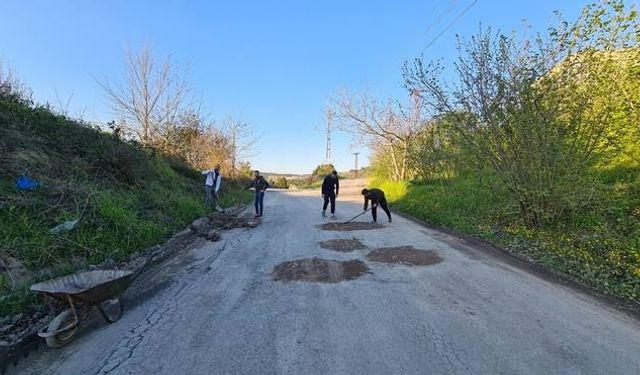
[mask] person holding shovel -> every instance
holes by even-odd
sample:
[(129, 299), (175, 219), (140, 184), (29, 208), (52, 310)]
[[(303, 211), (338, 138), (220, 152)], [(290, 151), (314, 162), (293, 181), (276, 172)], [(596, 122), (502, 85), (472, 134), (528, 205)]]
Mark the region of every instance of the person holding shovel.
[(388, 207), (385, 195), (383, 191), (377, 188), (367, 189), (366, 188), (361, 191), (361, 193), (364, 197), (364, 211), (366, 212), (368, 208), (369, 201), (371, 201), (371, 210), (374, 224), (377, 220), (377, 206), (380, 205), (387, 215), (390, 223), (392, 222), (390, 211)]
[(324, 201), (322, 213), (322, 217), (326, 217), (326, 209), (330, 202), (331, 205), (331, 219), (336, 219), (335, 212), (335, 206), (336, 198), (339, 192), (339, 182), (337, 173), (334, 169), (331, 173), (324, 178), (322, 186), (321, 191)]
[(245, 190), (252, 188), (256, 189), (255, 190), (255, 199), (254, 203), (256, 215), (255, 213), (256, 218), (262, 217), (263, 213), (263, 208), (264, 196), (266, 191), (269, 187), (268, 183), (260, 173), (257, 169), (254, 173), (254, 178), (249, 186)]

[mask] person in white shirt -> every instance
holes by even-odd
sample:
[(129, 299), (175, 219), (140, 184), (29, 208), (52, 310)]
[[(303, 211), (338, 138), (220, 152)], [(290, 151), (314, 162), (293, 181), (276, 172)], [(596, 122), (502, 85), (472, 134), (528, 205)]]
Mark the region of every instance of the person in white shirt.
[(221, 207), (219, 205), (219, 192), (221, 184), (222, 177), (220, 173), (220, 164), (216, 164), (213, 170), (208, 170), (202, 171), (202, 175), (205, 176), (205, 202), (209, 208), (211, 206), (216, 210), (221, 210)]

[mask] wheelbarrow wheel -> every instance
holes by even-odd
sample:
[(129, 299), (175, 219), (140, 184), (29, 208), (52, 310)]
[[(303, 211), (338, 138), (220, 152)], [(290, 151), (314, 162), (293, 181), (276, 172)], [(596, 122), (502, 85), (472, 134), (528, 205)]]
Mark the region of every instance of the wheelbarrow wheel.
[[(58, 348), (72, 341), (78, 329), (77, 324), (74, 327), (51, 336), (45, 337), (46, 344), (52, 348)], [(49, 332), (53, 332), (63, 328), (73, 323), (76, 319), (72, 309), (67, 309), (55, 317), (49, 324), (47, 330)]]

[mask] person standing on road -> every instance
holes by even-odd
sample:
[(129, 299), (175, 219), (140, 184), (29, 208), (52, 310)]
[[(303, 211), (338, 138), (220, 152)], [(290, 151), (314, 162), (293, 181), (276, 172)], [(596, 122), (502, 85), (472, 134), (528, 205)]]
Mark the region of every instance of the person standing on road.
[(266, 191), (269, 187), (268, 183), (260, 173), (257, 169), (254, 173), (254, 178), (249, 186), (245, 190), (252, 188), (256, 189), (255, 190), (255, 200), (254, 204), (256, 213), (255, 218), (262, 217), (263, 213), (263, 208), (264, 196)]
[(219, 192), (221, 184), (222, 177), (220, 173), (220, 164), (216, 164), (213, 170), (208, 170), (202, 171), (202, 175), (205, 176), (205, 203), (208, 207), (212, 207), (216, 210), (221, 210), (221, 207), (219, 205)]
[(361, 193), (364, 197), (364, 211), (367, 211), (369, 201), (371, 201), (371, 207), (373, 222), (377, 222), (377, 207), (379, 204), (388, 216), (388, 221), (392, 222), (390, 211), (388, 207), (385, 195), (383, 191), (376, 188), (368, 189), (364, 188)]
[(324, 178), (321, 190), (324, 201), (322, 213), (322, 217), (326, 217), (326, 210), (330, 201), (331, 207), (331, 219), (336, 219), (335, 212), (335, 206), (336, 198), (339, 192), (339, 181), (337, 173), (334, 169), (331, 173)]

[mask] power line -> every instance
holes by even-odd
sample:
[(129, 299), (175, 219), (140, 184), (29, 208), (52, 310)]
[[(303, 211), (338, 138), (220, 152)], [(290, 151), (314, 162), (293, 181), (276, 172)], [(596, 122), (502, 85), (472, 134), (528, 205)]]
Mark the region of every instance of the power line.
[(443, 30), (426, 45), (421, 52), (422, 53), (437, 41), (440, 37), (460, 20), (477, 2), (479, 0), (473, 0), (452, 22), (448, 24), (446, 28)]
[(450, 4), (449, 8), (445, 9), (436, 19), (425, 29), (425, 33), (428, 33), (434, 26), (438, 25), (445, 15), (446, 15), (451, 12), (451, 11), (456, 5), (458, 1), (459, 0), (450, 0)]

